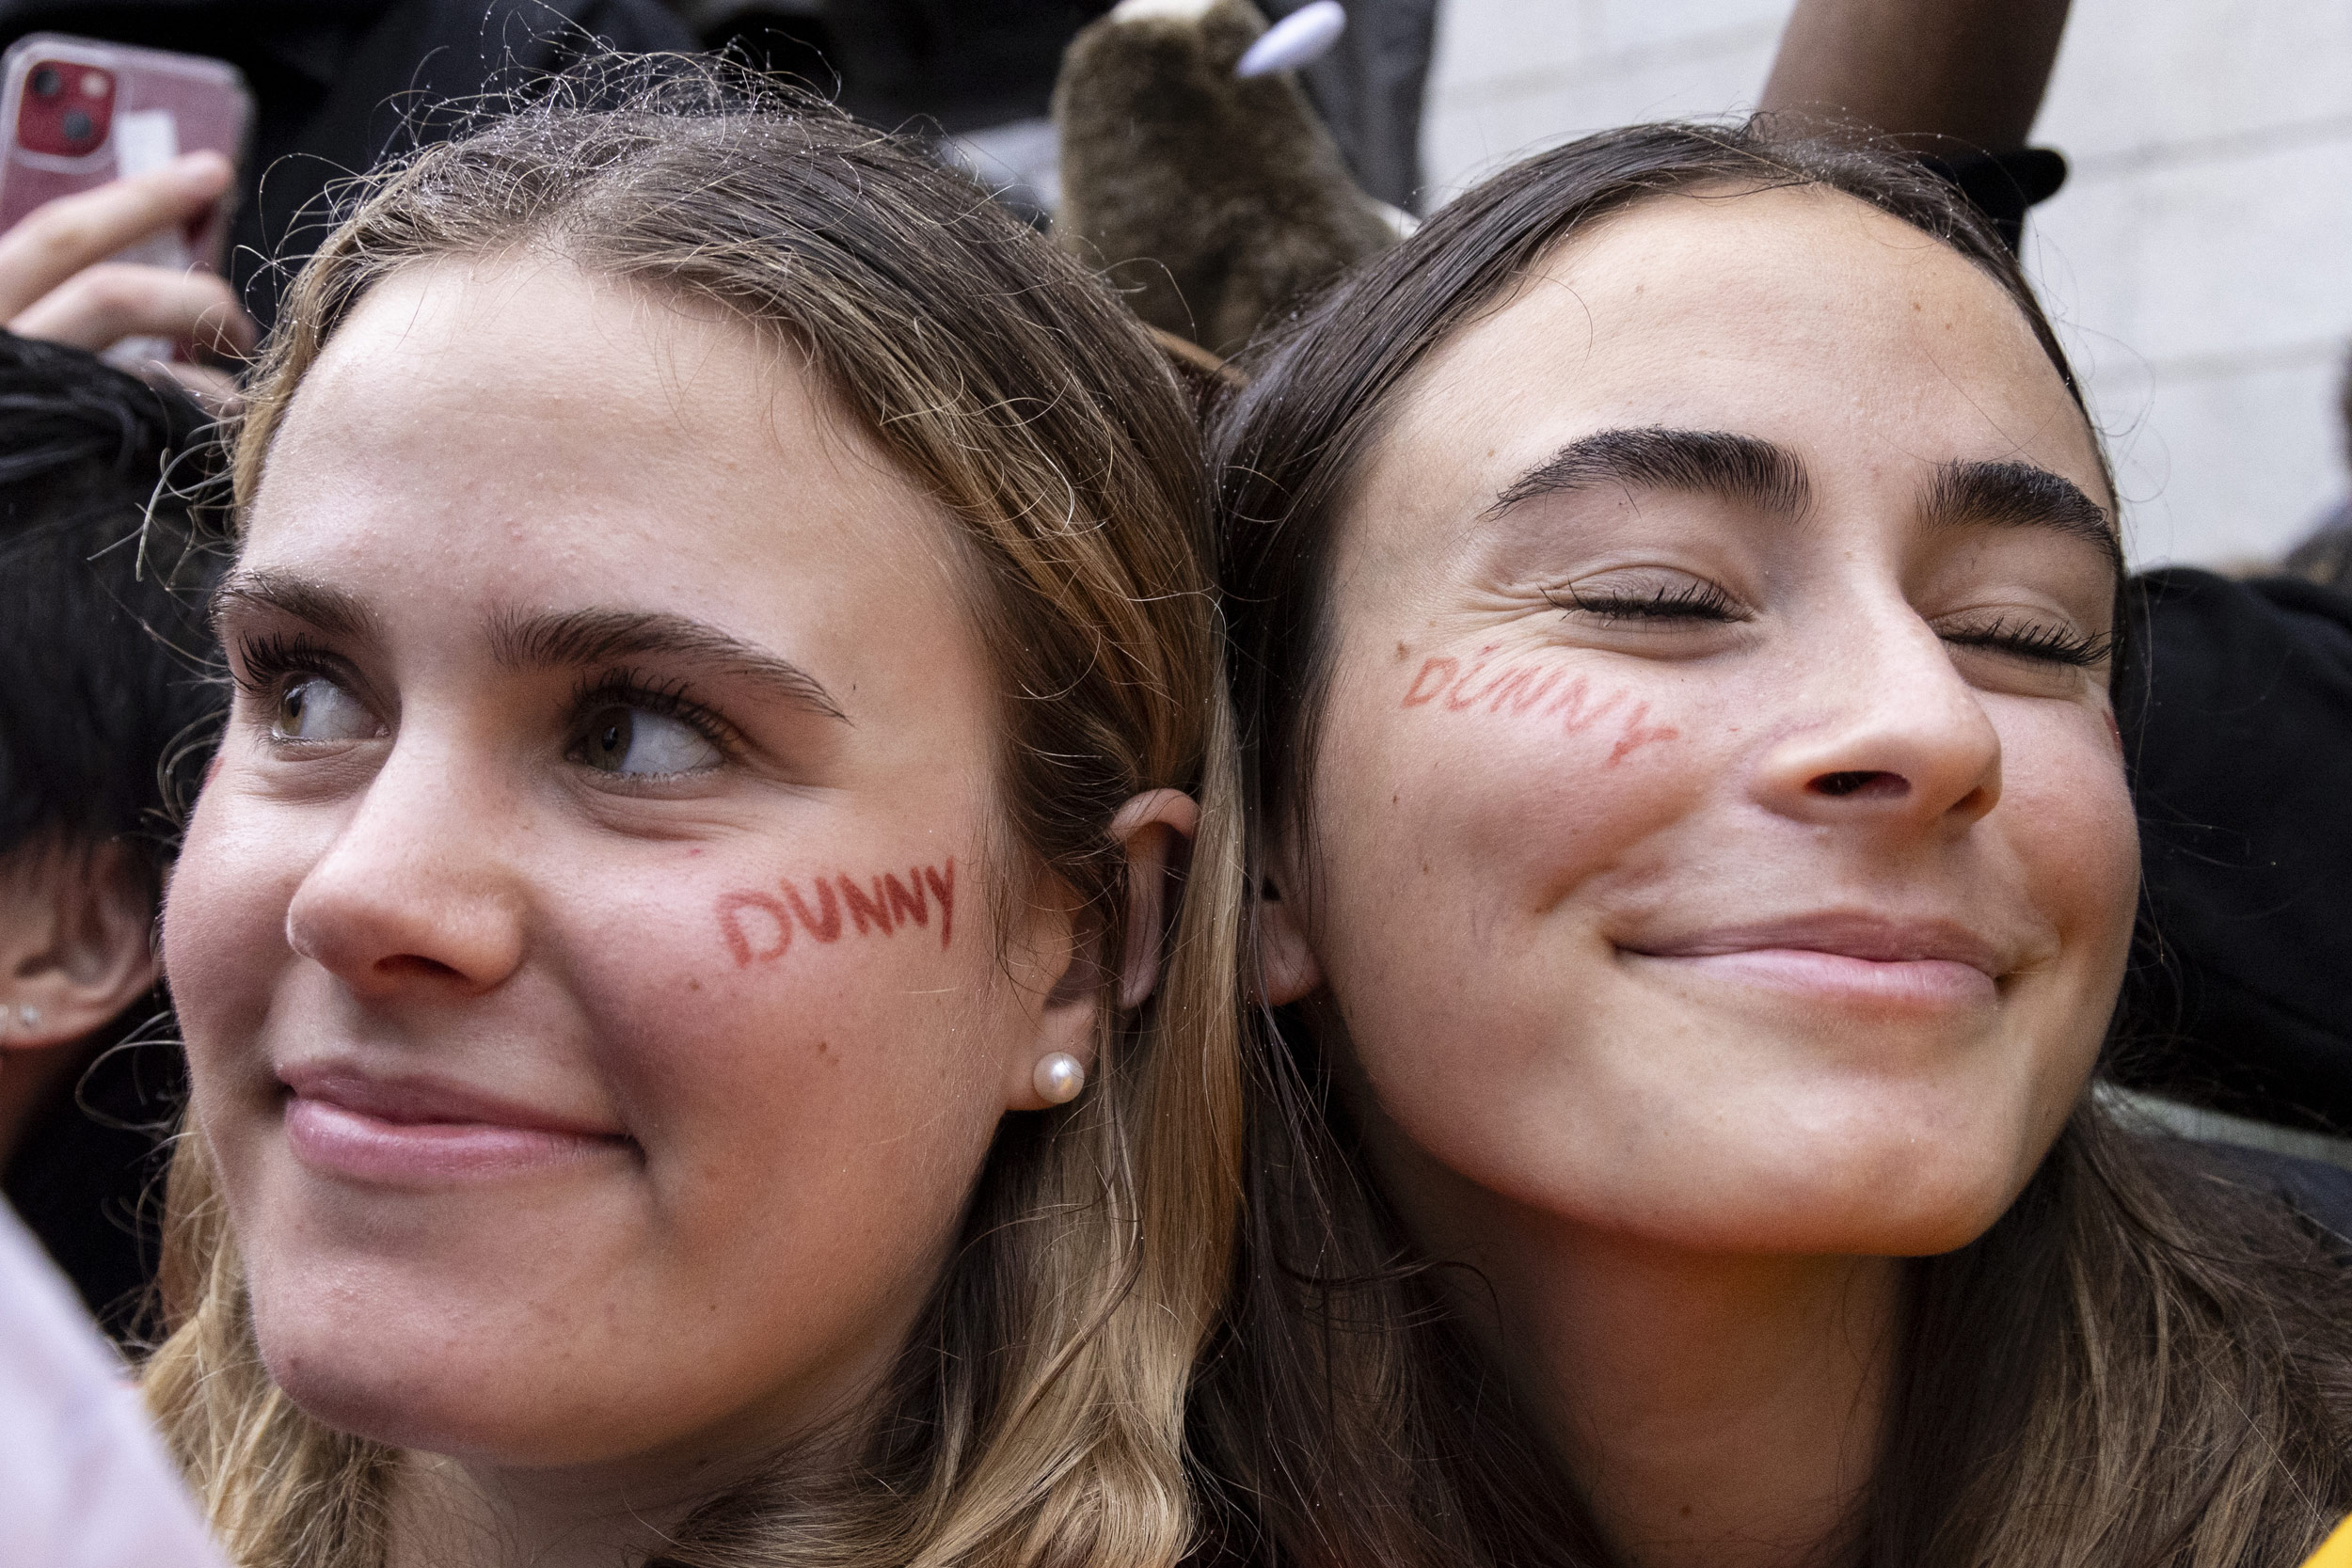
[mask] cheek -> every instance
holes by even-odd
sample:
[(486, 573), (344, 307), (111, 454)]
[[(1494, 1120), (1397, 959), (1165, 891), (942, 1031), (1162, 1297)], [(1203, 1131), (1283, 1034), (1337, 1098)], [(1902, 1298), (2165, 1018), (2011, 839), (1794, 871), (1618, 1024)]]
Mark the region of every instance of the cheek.
[(199, 799), (167, 890), (161, 928), (166, 972), (200, 1098), (208, 1077), (256, 1044), (276, 987), (293, 956), (286, 941), (286, 914), (308, 861), (299, 820), (236, 795), (215, 781)]
[(2001, 813), (2031, 898), (2059, 928), (2062, 943), (2091, 959), (2106, 956), (2120, 965), (2136, 915), (2140, 860), (2136, 816), (2120, 756), (2109, 739), (2107, 716), (2045, 706), (1998, 721), (2003, 744), (2004, 789)]
[(562, 956), (583, 1013), (600, 1021), (606, 1073), (659, 1156), (660, 1140), (703, 1161), (739, 1157), (761, 1168), (785, 1150), (797, 1164), (822, 1170), (821, 1149), (902, 1136), (928, 1118), (991, 1124), (1002, 1108), (987, 1045), (1008, 1025), (1007, 1007), (985, 957), (991, 933), (969, 859), (930, 837), (775, 852), (669, 847), (663, 863), (637, 879), (638, 891), (569, 926)]
[[(1408, 927), (1473, 920), (1499, 906), (1538, 914), (1685, 808), (1699, 728), (1668, 680), (1639, 673), (1589, 668), (1557, 650), (1518, 656), (1484, 648), (1457, 657), (1402, 650), (1391, 668), (1335, 683), (1317, 774), (1323, 865), (1336, 886), (1370, 866), (1409, 902)], [(1327, 905), (1336, 917), (1366, 906), (1343, 895)], [(1408, 914), (1408, 908), (1390, 904), (1383, 915)]]

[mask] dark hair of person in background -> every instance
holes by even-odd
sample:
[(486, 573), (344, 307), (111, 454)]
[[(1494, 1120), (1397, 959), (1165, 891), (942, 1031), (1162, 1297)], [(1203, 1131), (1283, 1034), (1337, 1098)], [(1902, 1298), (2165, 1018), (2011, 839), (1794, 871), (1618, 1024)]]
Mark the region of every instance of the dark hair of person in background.
[[(2281, 1204), (2199, 1175), (2184, 1151), (2117, 1130), (2085, 1097), (2017, 1202), (1973, 1244), (1915, 1262), (1886, 1441), (1840, 1560), (1916, 1568), (2084, 1562), (2214, 1568), (2288, 1561), (2352, 1499), (2352, 1295), (2332, 1245)], [(1195, 1443), (1214, 1479), (1231, 1559), (1291, 1564), (1600, 1564), (1608, 1556), (1533, 1422), (1455, 1323), (1359, 1160), (1331, 1074), (1297, 1019), (1263, 1014), (1242, 1256), (1231, 1319), (1196, 1404)], [(2002, 285), (2080, 404), (2061, 349), (2010, 250), (1947, 184), (1899, 160), (1742, 130), (1655, 124), (1603, 133), (1527, 160), (1468, 193), (1262, 344), (1213, 429), (1235, 692), (1257, 857), (1280, 828), (1301, 830), (1324, 692), (1332, 550), (1344, 499), (1419, 364), (1499, 301), (1562, 240), (1660, 193), (1816, 185), (1851, 195), (1947, 245)], [(2115, 681), (2120, 698), (2132, 683), (2126, 647)]]
[[(0, 332), (0, 664), (9, 674), (0, 692), (0, 865), (51, 854), (85, 868), (103, 847), (117, 846), (151, 912), (171, 848), (168, 800), (192, 787), (222, 695), (201, 664), (204, 599), (217, 562), (204, 523), (186, 498), (203, 479), (207, 417), (183, 396), (120, 372), (85, 352)], [(180, 1069), (169, 1050), (111, 1052), (86, 1080), (87, 1060), (161, 1014), (161, 998), (149, 996), (93, 1037), (23, 1054), (72, 1053), (6, 1161), (6, 1195), (96, 1311), (119, 1330), (152, 1263), (152, 1235), (143, 1260), (134, 1213), (151, 1169), (155, 1124), (173, 1110)]]

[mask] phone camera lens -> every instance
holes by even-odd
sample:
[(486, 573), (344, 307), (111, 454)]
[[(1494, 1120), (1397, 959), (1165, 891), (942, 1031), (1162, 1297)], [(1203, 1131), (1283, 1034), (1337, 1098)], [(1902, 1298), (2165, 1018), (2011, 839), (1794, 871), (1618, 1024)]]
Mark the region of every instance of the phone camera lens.
[(29, 83), (32, 91), (38, 96), (43, 98), (53, 98), (62, 90), (63, 83), (61, 75), (56, 70), (46, 66), (38, 68), (31, 72)]
[(79, 143), (88, 141), (94, 134), (94, 125), (90, 117), (85, 112), (78, 110), (70, 110), (62, 118), (60, 122), (62, 133), (69, 142)]

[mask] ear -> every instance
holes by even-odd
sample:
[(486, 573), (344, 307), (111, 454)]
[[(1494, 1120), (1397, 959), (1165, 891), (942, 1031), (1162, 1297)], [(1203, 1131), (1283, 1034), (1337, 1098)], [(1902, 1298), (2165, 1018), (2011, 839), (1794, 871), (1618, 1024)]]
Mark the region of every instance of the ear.
[(1133, 796), (1114, 816), (1107, 833), (1125, 855), (1127, 898), (1125, 948), (1116, 973), (1106, 970), (1093, 942), (1073, 927), (1068, 964), (1047, 998), (1035, 1048), (1009, 1065), (1008, 1109), (1040, 1111), (1049, 1105), (1033, 1082), (1038, 1062), (1053, 1053), (1067, 1053), (1092, 1072), (1102, 1009), (1111, 1003), (1111, 986), (1116, 982), (1116, 1005), (1123, 1010), (1140, 1006), (1158, 987), (1167, 926), (1174, 904), (1172, 890), (1184, 866), (1199, 820), (1199, 804), (1181, 791), (1162, 789)]
[(79, 1040), (104, 1026), (154, 984), (158, 971), (151, 942), (152, 902), (138, 858), (120, 844), (106, 844), (84, 854), (43, 847), (18, 860), (0, 882), (0, 1050), (38, 1050)]
[(1276, 857), (1281, 862), (1263, 870), (1253, 895), (1255, 974), (1253, 977), (1255, 1000), (1266, 1006), (1283, 1006), (1302, 999), (1323, 987), (1324, 975), (1308, 933), (1302, 875), (1283, 857)]

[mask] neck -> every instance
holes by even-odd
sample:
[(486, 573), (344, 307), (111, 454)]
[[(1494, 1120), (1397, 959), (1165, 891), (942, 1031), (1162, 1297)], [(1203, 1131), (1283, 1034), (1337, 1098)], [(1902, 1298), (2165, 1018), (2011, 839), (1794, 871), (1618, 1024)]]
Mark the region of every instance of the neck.
[(1565, 1221), (1454, 1180), (1421, 1169), (1409, 1182), (1388, 1182), (1408, 1228), (1430, 1256), (1471, 1264), (1475, 1275), (1445, 1271), (1456, 1306), (1549, 1435), (1615, 1557), (1630, 1568), (1813, 1568), (1836, 1560), (1876, 1464), (1899, 1336), (1904, 1272), (1900, 1259), (1845, 1257), (1761, 1257), (1693, 1252)]
[(390, 1497), (389, 1568), (625, 1568), (664, 1545), (671, 1530), (697, 1505), (738, 1477), (718, 1475), (716, 1465), (690, 1473), (653, 1471), (638, 1465), (552, 1470), (517, 1469), (474, 1465), (445, 1456), (412, 1451), (405, 1456)]

